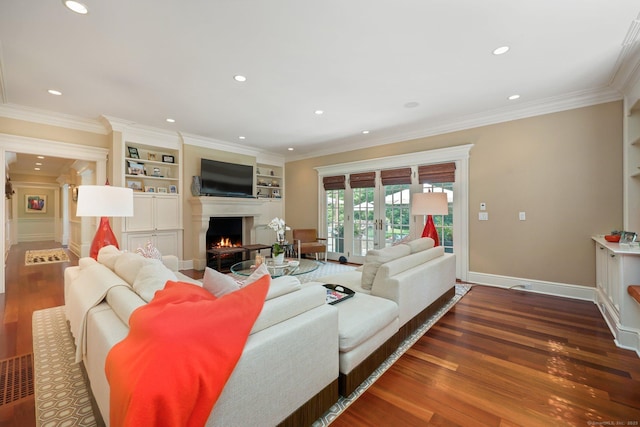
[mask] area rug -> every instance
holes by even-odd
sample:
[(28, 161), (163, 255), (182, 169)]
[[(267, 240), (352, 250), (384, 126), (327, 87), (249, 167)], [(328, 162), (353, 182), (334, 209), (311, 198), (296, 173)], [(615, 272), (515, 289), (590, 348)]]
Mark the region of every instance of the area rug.
[[(98, 425), (93, 414), (90, 395), (79, 364), (74, 364), (75, 348), (64, 313), (64, 305), (34, 312), (33, 317), (33, 339), (34, 355), (36, 422), (38, 427), (56, 425), (92, 427)], [(349, 396), (345, 398), (341, 397), (326, 413), (313, 424), (314, 427), (323, 427), (328, 425), (375, 382), (382, 374), (466, 294), (472, 286), (458, 284), (453, 298), (399, 346), (375, 372)], [(354, 268), (334, 263), (334, 266), (328, 266), (323, 275), (330, 274), (333, 268), (343, 269)]]
[(69, 256), (63, 248), (54, 248), (56, 249), (36, 250), (30, 250), (26, 251), (25, 256), (25, 265), (38, 265), (55, 263), (64, 262), (69, 262)]

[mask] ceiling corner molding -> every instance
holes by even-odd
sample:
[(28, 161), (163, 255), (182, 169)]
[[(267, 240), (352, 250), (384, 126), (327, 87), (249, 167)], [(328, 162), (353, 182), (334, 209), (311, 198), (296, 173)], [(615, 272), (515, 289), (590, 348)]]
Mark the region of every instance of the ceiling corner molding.
[[(377, 138), (367, 139), (360, 142), (348, 142), (349, 151), (387, 144), (402, 142), (460, 131), (516, 120), (590, 106), (610, 102), (622, 100), (624, 95), (613, 87), (604, 87), (596, 89), (575, 92), (528, 103), (521, 103), (519, 107), (510, 106), (448, 120), (444, 120), (425, 124), (424, 128), (416, 131)], [(295, 157), (287, 157), (287, 161), (292, 161), (340, 153), (345, 149), (335, 149), (319, 150), (304, 156)], [(346, 141), (341, 147), (347, 145)]]
[(0, 105), (3, 105), (7, 103), (6, 86), (5, 82), (4, 81), (4, 72), (3, 57), (4, 59), (3, 52), (2, 43), (0, 40)]
[(180, 133), (184, 144), (205, 148), (218, 150), (235, 152), (239, 154), (257, 157), (261, 154), (259, 149), (245, 146), (229, 142), (187, 133)]
[(0, 107), (0, 116), (9, 118), (70, 129), (105, 135), (109, 133), (103, 124), (98, 120), (94, 120), (65, 114), (52, 112), (13, 104), (2, 104)]

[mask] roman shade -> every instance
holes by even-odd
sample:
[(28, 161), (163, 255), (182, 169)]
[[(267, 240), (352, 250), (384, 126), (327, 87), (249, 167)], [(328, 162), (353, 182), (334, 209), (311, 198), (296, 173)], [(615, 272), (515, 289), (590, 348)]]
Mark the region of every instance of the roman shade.
[(411, 167), (406, 167), (408, 168), (404, 168), (389, 170), (381, 170), (381, 179), (382, 185), (390, 185), (407, 184), (411, 184)]
[(455, 163), (447, 163), (418, 166), (418, 178), (420, 184), (429, 183), (434, 183), (455, 182)]
[(333, 176), (323, 177), (323, 185), (325, 190), (329, 190), (346, 189), (346, 179), (344, 175), (340, 175), (338, 176)]
[(364, 173), (350, 174), (349, 178), (350, 188), (370, 188), (375, 187), (375, 172), (366, 172)]

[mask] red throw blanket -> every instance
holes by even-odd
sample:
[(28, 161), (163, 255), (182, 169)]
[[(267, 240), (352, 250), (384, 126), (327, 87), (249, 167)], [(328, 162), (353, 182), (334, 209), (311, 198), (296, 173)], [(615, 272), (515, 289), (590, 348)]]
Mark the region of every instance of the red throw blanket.
[(242, 353), (251, 329), (262, 309), (271, 278), (267, 275), (248, 286), (218, 299), (201, 287), (186, 283), (169, 281), (163, 290), (158, 291), (150, 303), (135, 310), (130, 318), (130, 330), (128, 336), (112, 348), (107, 357), (105, 369), (110, 386), (110, 426), (204, 426), (216, 401)]

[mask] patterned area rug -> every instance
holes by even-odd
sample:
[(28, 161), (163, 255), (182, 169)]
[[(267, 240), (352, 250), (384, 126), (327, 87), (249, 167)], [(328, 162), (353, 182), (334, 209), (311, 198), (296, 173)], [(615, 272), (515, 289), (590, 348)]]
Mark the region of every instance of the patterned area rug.
[(54, 248), (56, 249), (36, 250), (32, 250), (26, 251), (25, 256), (25, 265), (38, 265), (55, 263), (64, 262), (69, 262), (69, 257), (65, 250), (61, 248)]
[(96, 420), (93, 414), (90, 395), (86, 385), (80, 365), (75, 363), (75, 345), (65, 318), (64, 306), (34, 311), (32, 320), (35, 376), (35, 400), (36, 422), (37, 426), (96, 426)]
[[(74, 364), (75, 348), (64, 313), (64, 305), (34, 312), (33, 317), (33, 338), (34, 356), (36, 421), (38, 427), (57, 425), (93, 427), (97, 425), (92, 409), (90, 394), (79, 364)], [(470, 289), (470, 285), (456, 285), (456, 295), (443, 307), (401, 344), (395, 352), (364, 382), (347, 398), (342, 397), (312, 426), (319, 427), (327, 426), (376, 381), (380, 376), (448, 311)], [(355, 267), (331, 263), (327, 263), (326, 268), (322, 268), (303, 281), (309, 281), (313, 278), (348, 270)]]

